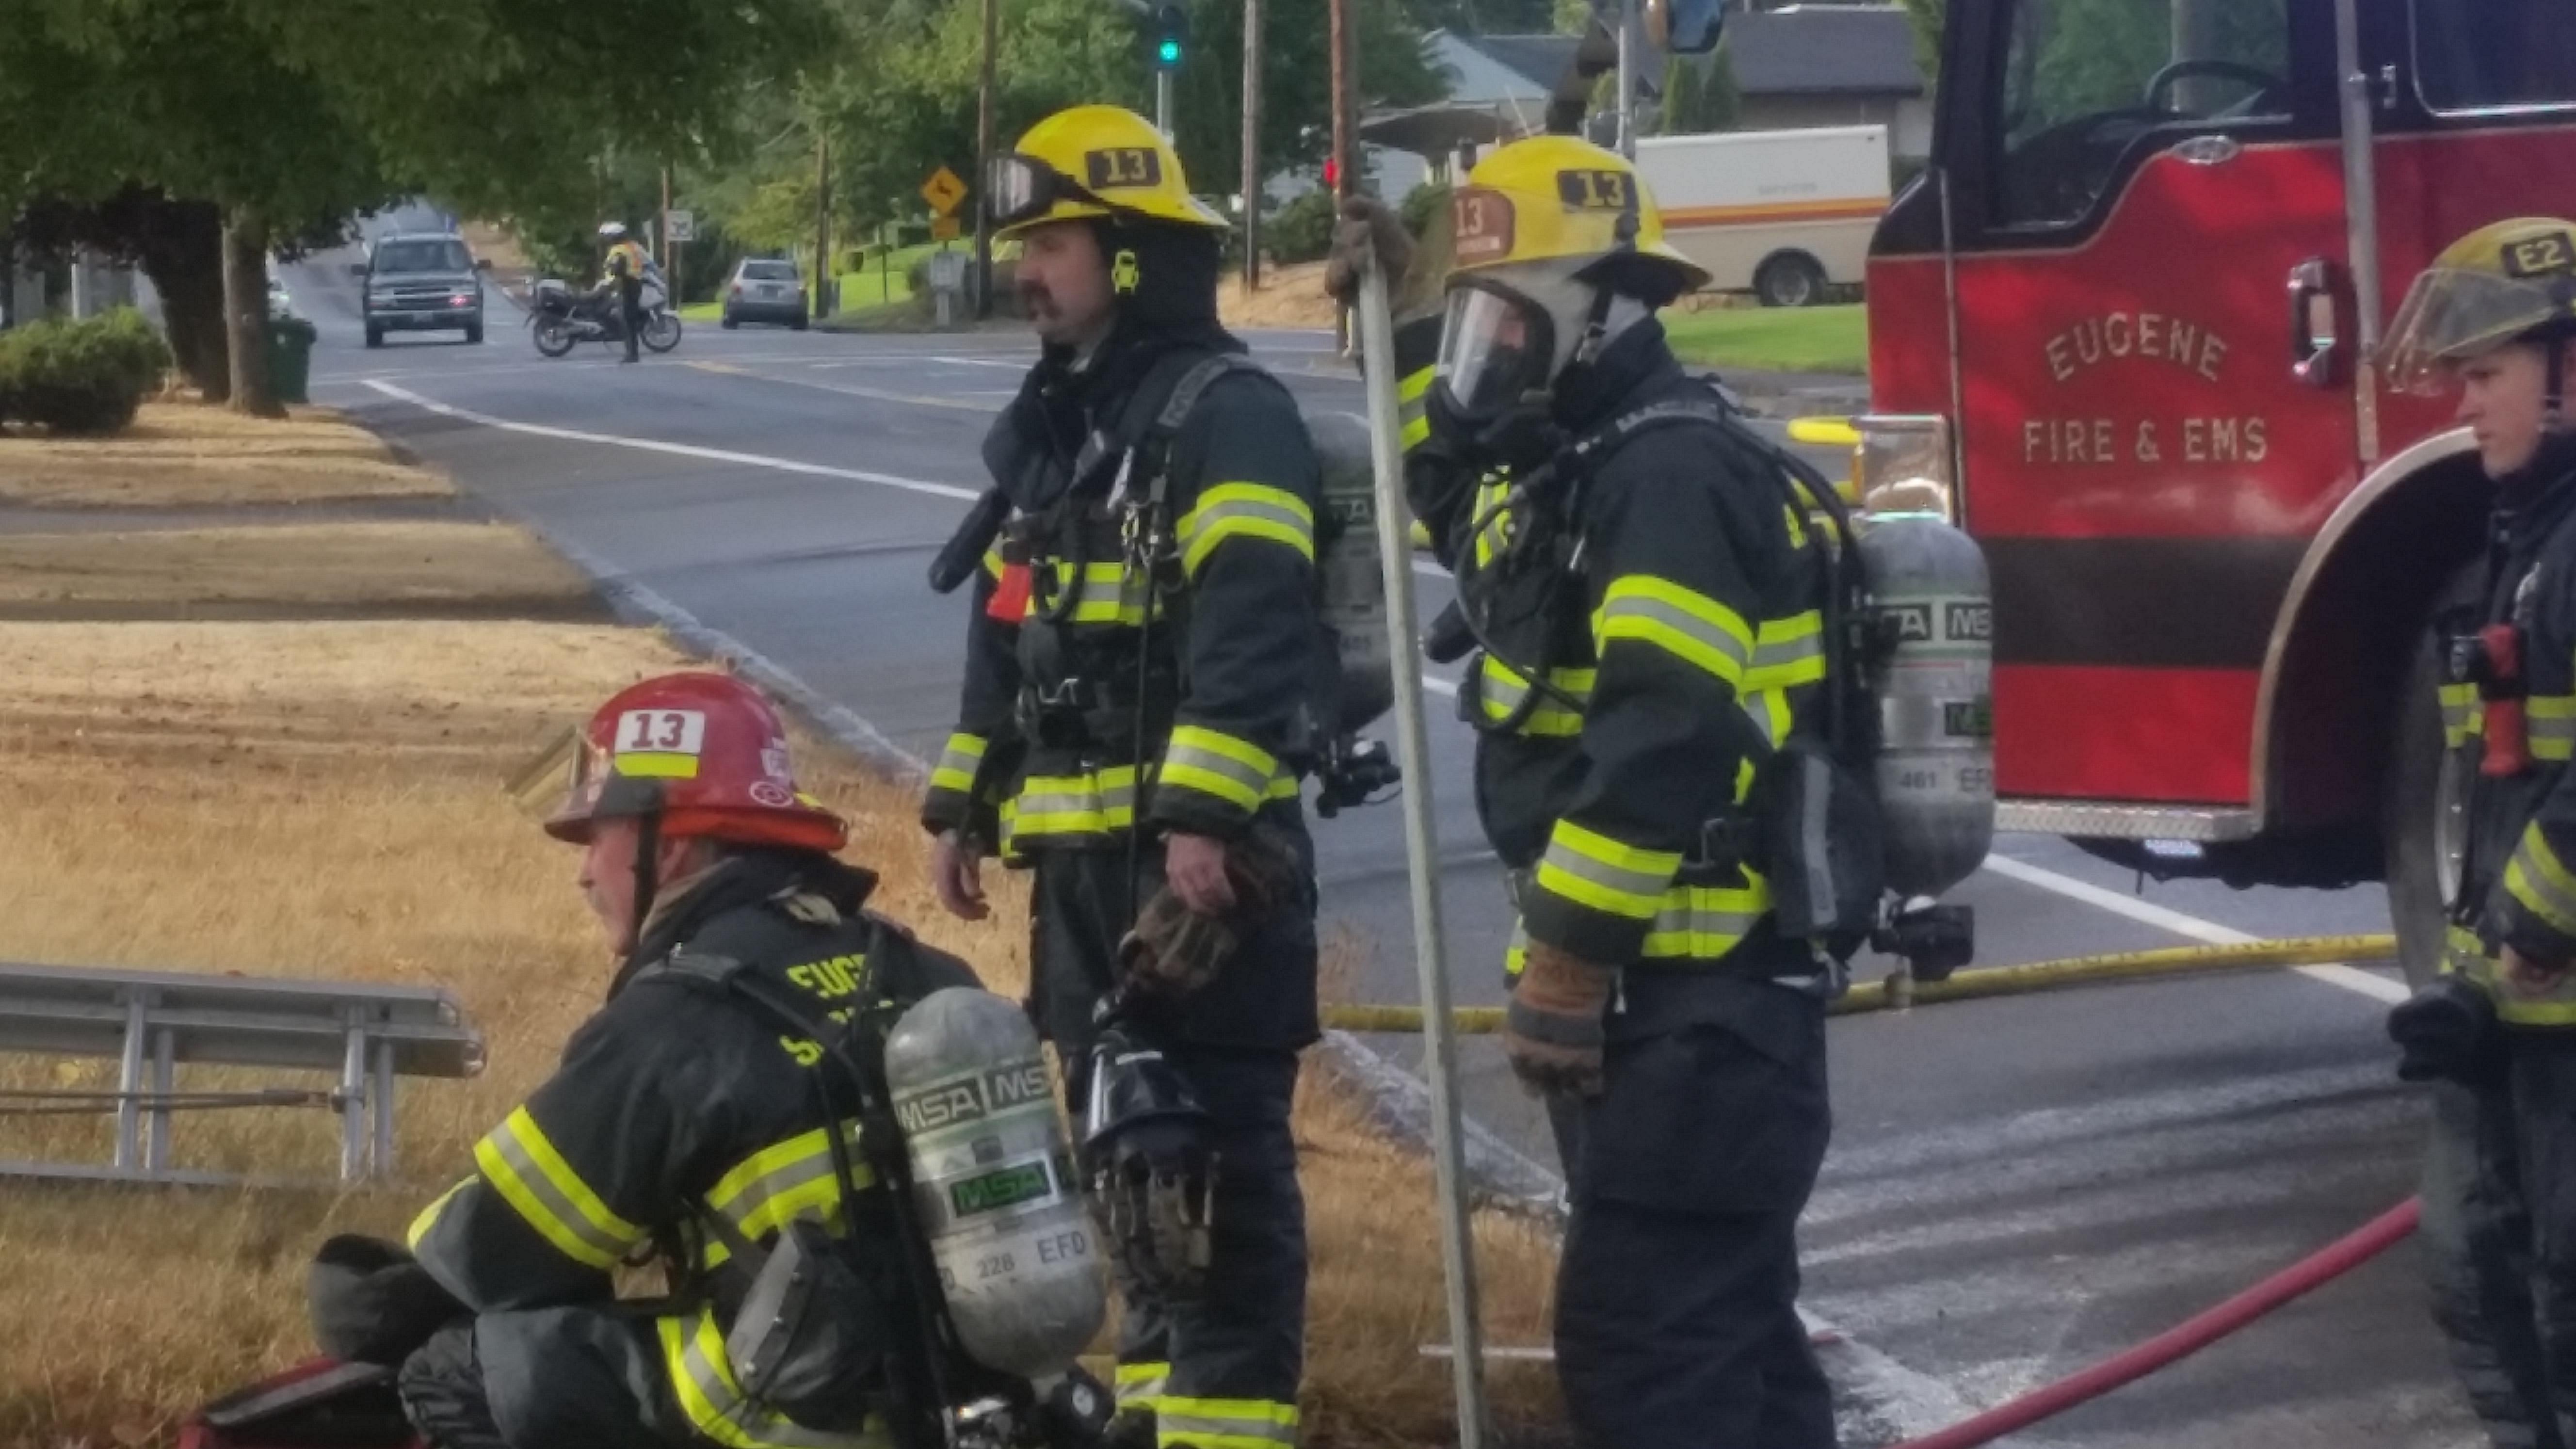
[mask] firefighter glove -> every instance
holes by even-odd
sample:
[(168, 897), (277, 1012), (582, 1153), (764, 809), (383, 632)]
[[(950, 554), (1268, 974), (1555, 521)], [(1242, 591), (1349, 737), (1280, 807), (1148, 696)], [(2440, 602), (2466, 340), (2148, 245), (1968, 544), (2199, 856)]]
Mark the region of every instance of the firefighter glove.
[(1339, 220), (1335, 225), (1325, 280), (1327, 293), (1346, 305), (1356, 304), (1367, 259), (1374, 254), (1391, 290), (1402, 281), (1413, 257), (1414, 243), (1399, 217), (1382, 203), (1370, 198), (1356, 196), (1344, 199)]
[(1158, 889), (1143, 908), (1136, 923), (1120, 943), (1122, 975), (1141, 992), (1178, 1000), (1204, 987), (1236, 952), (1244, 935), (1259, 927), (1276, 911), (1294, 904), (1302, 889), (1301, 870), (1293, 851), (1268, 830), (1257, 828), (1226, 846), (1226, 873), (1235, 897), (1235, 907), (1221, 916), (1204, 915), (1189, 908), (1168, 885)]
[(1614, 971), (1533, 939), (1527, 949), (1524, 969), (1514, 989), (1504, 1018), (1504, 1048), (1514, 1070), (1524, 1083), (1539, 1092), (1598, 1096), (1603, 1088), (1604, 1017), (1613, 993)]

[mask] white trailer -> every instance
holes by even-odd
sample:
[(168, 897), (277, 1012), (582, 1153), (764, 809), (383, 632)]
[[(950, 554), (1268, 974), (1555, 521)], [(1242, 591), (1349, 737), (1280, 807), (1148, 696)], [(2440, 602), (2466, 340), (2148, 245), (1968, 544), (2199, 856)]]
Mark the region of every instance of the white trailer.
[(1635, 162), (1661, 210), (1669, 242), (1713, 273), (1712, 289), (1755, 292), (1767, 306), (1810, 305), (1823, 299), (1827, 285), (1858, 285), (1863, 279), (1870, 240), (1878, 219), (1890, 203), (1891, 177), (1886, 128), (1880, 124), (1639, 139)]

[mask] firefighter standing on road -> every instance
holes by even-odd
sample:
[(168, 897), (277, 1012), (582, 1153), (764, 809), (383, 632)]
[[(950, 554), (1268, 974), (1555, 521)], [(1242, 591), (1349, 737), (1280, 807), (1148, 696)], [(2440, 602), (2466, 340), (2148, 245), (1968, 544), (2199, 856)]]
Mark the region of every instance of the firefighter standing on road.
[[(1477, 166), (1454, 199), (1454, 254), (1436, 368), (1399, 386), (1424, 412), (1409, 432), (1408, 487), (1483, 646), (1461, 690), (1461, 710), (1480, 731), (1477, 789), (1486, 832), (1515, 878), (1521, 917), (1504, 1045), (1517, 1072), (1580, 1117), (1562, 1136), (1573, 1211), (1562, 1260), (1555, 1345), (1568, 1408), (1586, 1442), (1607, 1449), (1819, 1449), (1834, 1442), (1829, 1393), (1797, 1315), (1794, 1228), (1827, 1146), (1822, 981), (1811, 949), (1780, 938), (1744, 817), (1750, 780), (1821, 690), (1824, 560), (1777, 463), (1710, 414), (1716, 394), (1682, 374), (1652, 313), (1707, 276), (1663, 241), (1659, 217), (1629, 162), (1572, 138), (1539, 137), (1506, 146)], [(1363, 203), (1342, 230), (1336, 280), (1392, 226), (1382, 210)], [(1676, 405), (1703, 410), (1689, 419), (1646, 420)]]
[[(780, 717), (753, 689), (723, 674), (684, 673), (640, 682), (605, 703), (582, 732), (568, 795), (545, 828), (586, 850), (580, 881), (621, 962), (604, 1006), (574, 1034), (555, 1073), (475, 1147), (476, 1172), (427, 1208), (409, 1230), (410, 1249), (350, 1236), (326, 1244), (315, 1272), (315, 1325), (334, 1356), (399, 1366), (405, 1409), (435, 1449), (542, 1449), (706, 1443), (882, 1449), (876, 1425), (803, 1426), (745, 1402), (724, 1339), (752, 1277), (703, 1223), (715, 1213), (742, 1242), (767, 1246), (793, 1217), (890, 1235), (885, 1207), (863, 1192), (853, 1222), (843, 1214), (814, 1073), (824, 1053), (742, 1002), (727, 976), (746, 975), (820, 1016), (866, 998), (908, 1002), (943, 986), (974, 984), (965, 966), (861, 910), (874, 877), (834, 859), (845, 824), (795, 785)], [(616, 1302), (611, 1273), (645, 1248), (662, 1248), (675, 1297), (660, 1315)]]
[(2435, 394), (2453, 386), (2496, 498), (2487, 567), (2477, 604), (2442, 626), (2450, 678), (2442, 690), (2446, 735), (2468, 789), (2466, 832), (2441, 979), (2391, 1015), (2391, 1032), (2407, 1050), (2403, 1075), (2438, 1081), (2424, 1208), (2436, 1313), (2474, 1406), (2499, 1449), (2576, 1444), (2576, 969), (2576, 774), (2568, 768), (2576, 733), (2576, 426), (2567, 413), (2567, 388), (2576, 371), (2576, 221), (2528, 217), (2494, 224), (2461, 238), (2418, 277), (2392, 325), (2386, 357), (2390, 384)]
[[(1213, 1120), (1216, 1181), (1204, 1292), (1164, 1302), (1129, 1269), (1119, 1358), (1120, 1442), (1234, 1448), (1295, 1441), (1306, 1270), (1304, 1222), (1288, 1116), (1300, 1049), (1317, 1037), (1312, 861), (1298, 800), (1307, 704), (1319, 665), (1314, 516), (1320, 466), (1293, 400), (1215, 320), (1222, 220), (1190, 196), (1174, 151), (1141, 116), (1089, 105), (1044, 120), (992, 169), (986, 199), (1001, 237), (1022, 243), (1016, 281), (1044, 353), (984, 444), (984, 458), (1010, 508), (975, 590), (961, 713), (923, 806), (942, 900), (960, 916), (984, 915), (979, 862), (987, 853), (1034, 864), (1034, 1015), (1062, 1052), (1077, 1113), (1100, 1001), (1134, 998), (1128, 1021), (1162, 1047)], [(1123, 936), (1214, 922), (1238, 944), (1220, 968), (1122, 947)]]
[(601, 291), (614, 291), (624, 338), (624, 363), (634, 363), (640, 360), (639, 343), (645, 319), (641, 302), (642, 290), (651, 259), (644, 249), (628, 235), (624, 224), (613, 221), (603, 224), (598, 235), (609, 244), (604, 263)]

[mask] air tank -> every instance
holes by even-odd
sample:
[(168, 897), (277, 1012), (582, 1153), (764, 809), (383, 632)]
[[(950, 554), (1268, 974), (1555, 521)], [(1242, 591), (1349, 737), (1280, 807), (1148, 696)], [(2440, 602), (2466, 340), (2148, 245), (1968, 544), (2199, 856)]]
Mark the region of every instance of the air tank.
[(1376, 520), (1374, 469), (1366, 423), (1347, 413), (1318, 413), (1307, 420), (1322, 466), (1321, 507), (1316, 518), (1322, 619), (1331, 636), (1338, 666), (1334, 700), (1339, 734), (1354, 733), (1385, 713), (1393, 704), (1392, 654)]
[(1883, 733), (1875, 773), (1886, 835), (1886, 885), (1902, 897), (1938, 896), (1976, 872), (1990, 850), (1995, 820), (1991, 687), (1992, 611), (1987, 567), (1980, 548), (1965, 532), (1931, 514), (1905, 513), (1862, 518), (1857, 545), (1884, 650), (1873, 679)]
[(917, 1209), (962, 1346), (975, 1360), (997, 1371), (1039, 1381), (1064, 1372), (1095, 1337), (1107, 1314), (1107, 1289), (1100, 1241), (1084, 1200), (1036, 1033), (1021, 1008), (1000, 996), (973, 987), (951, 987), (932, 993), (903, 1014), (886, 1040), (885, 1075), (908, 1151)]

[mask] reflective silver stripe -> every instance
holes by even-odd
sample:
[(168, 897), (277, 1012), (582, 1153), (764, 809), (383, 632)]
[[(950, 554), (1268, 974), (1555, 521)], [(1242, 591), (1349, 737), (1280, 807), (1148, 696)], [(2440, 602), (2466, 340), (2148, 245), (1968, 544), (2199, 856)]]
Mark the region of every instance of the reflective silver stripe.
[[(1825, 659), (1820, 617), (1804, 614), (1794, 619), (1766, 622), (1758, 632), (1758, 640), (1747, 665), (1744, 687), (1749, 691), (1775, 688), (1790, 684), (1812, 682), (1803, 678), (1774, 678), (1812, 662), (1820, 670)], [(1795, 625), (1805, 631), (1786, 638), (1773, 636)], [(1811, 619), (1815, 627), (1806, 627)]]
[[(1536, 880), (1543, 889), (1594, 908), (1649, 919), (1671, 881), (1672, 870), (1678, 867), (1678, 853), (1633, 866), (1586, 852), (1581, 841), (1570, 821), (1560, 821), (1541, 863)], [(1605, 850), (1633, 856), (1659, 854), (1634, 850), (1599, 836)]]
[[(478, 1144), (478, 1166), (528, 1222), (568, 1255), (595, 1267), (613, 1266), (643, 1235), (624, 1236), (620, 1230), (629, 1227), (592, 1194), (592, 1208), (584, 1206), (556, 1180), (544, 1158), (550, 1156), (586, 1195), (590, 1191), (544, 1140), (526, 1108), (522, 1106)], [(539, 1138), (536, 1144), (522, 1138), (522, 1124)], [(481, 1160), (486, 1149), (497, 1162)]]
[(1641, 954), (1644, 958), (1715, 960), (1732, 951), (1752, 930), (1767, 908), (1767, 892), (1759, 885), (1746, 888), (1676, 887), (1652, 921)]
[(1243, 1402), (1244, 1413), (1236, 1414), (1185, 1412), (1175, 1406), (1212, 1406), (1225, 1402), (1166, 1396), (1157, 1405), (1156, 1432), (1159, 1446), (1189, 1445), (1194, 1449), (1260, 1449), (1268, 1445), (1293, 1446), (1297, 1443), (1296, 1412), (1292, 1406), (1273, 1407), (1252, 1402)]
[[(1739, 686), (1752, 647), (1749, 640), (1666, 595), (1688, 592), (1661, 580), (1633, 576), (1614, 581), (1593, 621), (1596, 652), (1615, 639), (1634, 638), (1653, 643), (1715, 675), (1730, 686)], [(1724, 607), (1707, 600), (1706, 607), (1715, 611)]]

